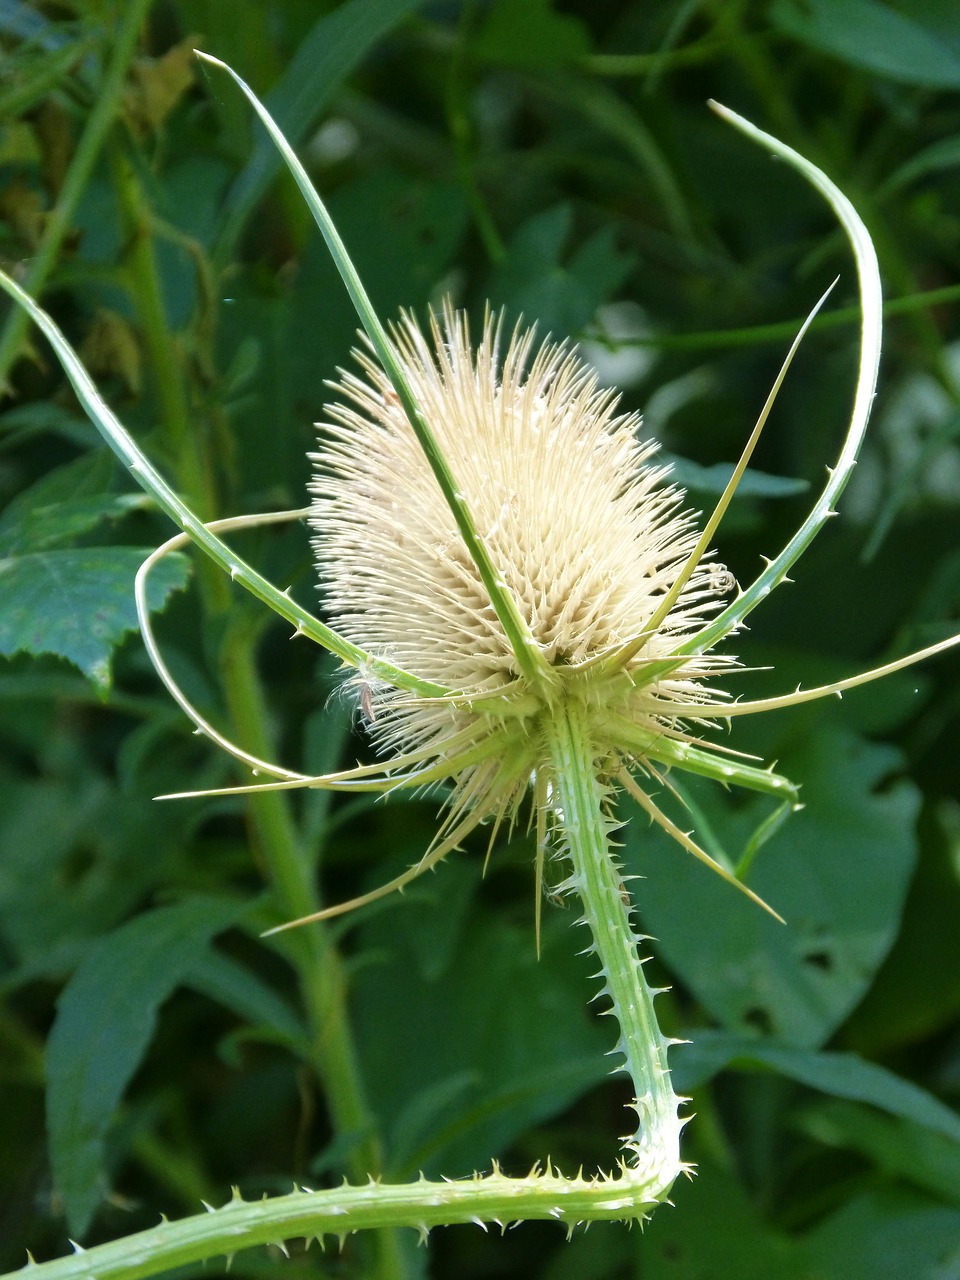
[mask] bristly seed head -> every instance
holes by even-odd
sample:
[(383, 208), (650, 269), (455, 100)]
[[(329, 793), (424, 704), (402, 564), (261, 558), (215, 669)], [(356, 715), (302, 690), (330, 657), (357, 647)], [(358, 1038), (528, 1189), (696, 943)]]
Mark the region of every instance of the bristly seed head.
[[(723, 568), (706, 560), (696, 566), (664, 618), (651, 630), (649, 624), (695, 548), (697, 532), (682, 491), (667, 482), (668, 469), (650, 462), (656, 446), (637, 439), (638, 417), (616, 412), (616, 396), (598, 387), (594, 374), (564, 345), (536, 345), (534, 331), (514, 331), (501, 358), (502, 322), (488, 318), (478, 348), (471, 347), (466, 317), (447, 306), (425, 335), (409, 315), (393, 332), (395, 348), (417, 405), (436, 439), (482, 540), (551, 674), (546, 687), (534, 690), (522, 677), (512, 647), (396, 393), (367, 350), (356, 353), (363, 376), (344, 372), (335, 388), (343, 402), (328, 407), (315, 462), (311, 522), (322, 585), (333, 626), (368, 652), (449, 690), (450, 699), (420, 699), (363, 675), (356, 683), (373, 737), (392, 750), (431, 748), (439, 759), (455, 736), (461, 758), (466, 734), (472, 761), (458, 780), (461, 797), (478, 818), (510, 811), (543, 761), (537, 725), (561, 700), (575, 699), (584, 706), (599, 761), (613, 774), (622, 755), (616, 723), (625, 720), (660, 737), (682, 733), (670, 704), (716, 703), (717, 693), (701, 683), (733, 662), (717, 655), (686, 656), (669, 674), (643, 677), (649, 663), (672, 656), (722, 603), (729, 586)], [(598, 659), (639, 638), (643, 642), (620, 663)]]

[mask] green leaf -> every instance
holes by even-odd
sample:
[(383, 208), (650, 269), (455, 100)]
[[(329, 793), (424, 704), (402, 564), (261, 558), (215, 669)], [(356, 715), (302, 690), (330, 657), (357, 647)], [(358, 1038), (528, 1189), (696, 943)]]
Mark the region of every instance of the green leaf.
[[(6, 980), (16, 984), (38, 977), (59, 983), (73, 968), (93, 938), (114, 928), (163, 883), (184, 845), (191, 817), (185, 807), (158, 806), (139, 789), (124, 790), (96, 769), (89, 758), (97, 752), (63, 741), (62, 712), (38, 723), (48, 742), (56, 741), (60, 754), (54, 777), (22, 777), (11, 769), (0, 772), (0, 933), (4, 963), (14, 960), (16, 967)], [(17, 712), (20, 723), (28, 722), (29, 711), (24, 706)]]
[(309, 1040), (305, 1027), (290, 1004), (273, 990), (260, 976), (228, 956), (212, 950), (205, 950), (183, 976), (184, 984), (216, 1001), (246, 1022), (267, 1030), (280, 1042), (292, 1047), (300, 1054), (306, 1056), (309, 1052)]
[[(658, 939), (658, 950), (713, 1015), (731, 1030), (762, 1031), (792, 1045), (812, 1047), (822, 1044), (863, 996), (896, 937), (916, 855), (915, 822), (919, 807), (918, 789), (904, 779), (885, 785), (903, 761), (897, 749), (873, 744), (821, 722), (780, 754), (777, 768), (800, 784), (805, 808), (790, 818), (764, 849), (750, 877), (750, 886), (787, 919), (782, 926), (659, 833), (636, 819), (627, 826), (624, 839), (627, 868), (642, 875), (635, 894), (645, 928)], [(733, 865), (770, 808), (759, 799), (683, 777), (680, 783), (704, 820), (696, 827), (713, 855)]]
[[(378, 41), (422, 6), (425, 0), (349, 0), (317, 21), (287, 66), (283, 77), (265, 98), (266, 106), (293, 147), (307, 136), (344, 80)], [(252, 155), (228, 196), (227, 216), (216, 248), (219, 261), (228, 260), (250, 214), (283, 164), (268, 138), (258, 131)]]
[(600, 305), (609, 299), (628, 275), (633, 259), (615, 249), (615, 233), (609, 226), (591, 236), (565, 261), (564, 251), (573, 229), (573, 209), (565, 202), (535, 216), (521, 226), (509, 244), (507, 253), (490, 280), (489, 295), (494, 305), (503, 305), (514, 316), (522, 315), (526, 323), (537, 322), (543, 332), (562, 338), (579, 333), (592, 318)]
[(116, 520), (133, 510), (141, 510), (150, 506), (150, 499), (143, 493), (122, 494), (110, 492), (110, 485), (116, 471), (115, 462), (108, 449), (96, 448), (49, 472), (14, 496), (0, 515), (0, 557), (47, 549), (56, 546), (67, 546), (105, 520)]
[(846, 63), (903, 83), (935, 88), (960, 88), (960, 58), (937, 34), (914, 17), (874, 0), (778, 0), (769, 11), (773, 24), (785, 33)]
[(37, 506), (20, 522), (7, 528), (0, 528), (0, 554), (6, 557), (23, 553), (40, 551), (68, 544), (106, 520), (116, 520), (132, 511), (146, 509), (152, 504), (145, 494), (105, 494), (99, 496), (73, 499), (46, 506)]
[[(663, 451), (657, 453), (657, 462), (671, 467), (670, 480), (685, 490), (719, 495), (724, 491), (733, 471), (733, 464), (721, 463), (705, 466)], [(794, 496), (806, 492), (810, 487), (809, 482), (801, 478), (777, 476), (752, 468), (747, 468), (741, 478), (735, 494), (736, 498), (756, 497), (777, 498)]]
[(754, 1038), (740, 1037), (713, 1031), (697, 1031), (691, 1045), (685, 1045), (676, 1052), (674, 1064), (678, 1089), (694, 1088), (730, 1066), (740, 1069), (766, 1068), (806, 1086), (836, 1097), (869, 1104), (889, 1114), (912, 1122), (934, 1133), (960, 1143), (960, 1116), (927, 1091), (881, 1067), (850, 1053), (816, 1052)]
[[(708, 1165), (698, 1165), (697, 1176), (691, 1180), (679, 1179), (670, 1197), (676, 1206), (675, 1212), (656, 1214), (630, 1249), (631, 1268), (613, 1273), (636, 1276), (646, 1280), (773, 1280), (814, 1280), (803, 1268), (796, 1244), (785, 1235), (775, 1232), (764, 1220), (758, 1207), (730, 1172)], [(833, 1273), (823, 1272), (816, 1280), (834, 1280)]]
[(589, 53), (591, 45), (588, 29), (578, 18), (554, 12), (549, 0), (527, 0), (521, 5), (512, 0), (497, 0), (491, 7), (478, 37), (470, 47), (473, 54), (505, 65), (540, 70), (557, 68)]
[[(0, 654), (8, 657), (18, 652), (58, 655), (77, 665), (103, 694), (111, 687), (111, 654), (127, 633), (138, 628), (133, 593), (133, 577), (151, 550), (121, 546), (32, 552), (0, 561), (0, 585), (5, 603), (0, 618)], [(172, 591), (185, 587), (189, 565), (185, 557), (174, 554), (162, 561), (150, 579), (150, 609), (162, 608)]]
[(547, 912), (541, 959), (537, 960), (532, 919), (515, 926), (476, 904), (466, 911), (463, 899), (477, 889), (480, 868), (474, 863), (450, 861), (429, 881), (407, 891), (398, 909), (380, 914), (363, 927), (363, 941), (376, 958), (356, 973), (353, 988), (358, 1044), (370, 1095), (391, 1137), (392, 1171), (405, 1176), (422, 1168), (457, 1177), (489, 1164), (523, 1129), (560, 1111), (612, 1069), (604, 1051), (612, 1049), (615, 1036), (609, 1019), (596, 1020), (587, 1014), (591, 969), (576, 955), (575, 912)]
[(941, 1035), (950, 1035), (960, 1018), (960, 872), (960, 810), (953, 801), (943, 801), (923, 826), (924, 840), (916, 876), (913, 880), (898, 941), (875, 985), (850, 1018), (845, 1031), (851, 1044), (872, 1056), (891, 1053)]
[(945, 1280), (957, 1274), (960, 1212), (957, 1208), (917, 1202), (914, 1198), (904, 1196), (902, 1189), (867, 1194), (851, 1201), (818, 1226), (806, 1243), (807, 1269), (803, 1276), (824, 1277), (828, 1280), (933, 1280)]
[(890, 1115), (884, 1115), (846, 1101), (831, 1100), (806, 1109), (799, 1120), (800, 1127), (818, 1141), (837, 1149), (853, 1149), (866, 1156), (888, 1176), (893, 1175), (937, 1196), (960, 1205), (960, 1144), (955, 1133), (960, 1119), (954, 1112), (953, 1136), (949, 1137), (917, 1124), (905, 1123)]
[(238, 903), (207, 898), (195, 898), (139, 916), (100, 940), (88, 953), (60, 996), (47, 1050), (47, 1119), (53, 1170), (72, 1232), (83, 1235), (102, 1196), (104, 1140), (117, 1107), (152, 1038), (158, 1009), (202, 957), (213, 936), (232, 924), (243, 909)]

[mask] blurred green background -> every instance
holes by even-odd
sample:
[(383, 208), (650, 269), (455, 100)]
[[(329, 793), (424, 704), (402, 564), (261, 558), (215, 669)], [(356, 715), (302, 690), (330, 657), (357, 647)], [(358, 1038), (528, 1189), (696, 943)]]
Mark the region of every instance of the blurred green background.
[[(662, 444), (698, 510), (710, 506), (737, 456), (800, 320), (836, 274), (841, 282), (791, 370), (748, 479), (719, 534), (719, 556), (746, 583), (798, 525), (841, 442), (857, 370), (856, 283), (846, 243), (814, 193), (708, 112), (706, 99), (720, 99), (817, 162), (854, 201), (876, 240), (889, 304), (880, 388), (867, 446), (835, 520), (739, 641), (745, 692), (783, 692), (877, 664), (957, 631), (960, 596), (960, 14), (954, 0), (557, 0), (475, 2), (233, 0), (0, 0), (0, 261), (54, 314), (136, 439), (205, 517), (302, 505), (326, 382), (347, 359), (357, 323), (316, 230), (236, 88), (192, 58), (196, 46), (229, 61), (265, 99), (308, 165), (384, 318), (451, 296), (479, 320), (486, 301), (580, 347)], [(484, 880), (482, 838), (405, 895), (329, 927), (259, 941), (265, 925), (378, 884), (420, 856), (435, 829), (438, 799), (344, 802), (319, 794), (155, 804), (157, 793), (243, 781), (240, 770), (192, 731), (157, 682), (135, 632), (131, 578), (141, 557), (171, 533), (83, 419), (47, 346), (6, 303), (0, 312), (0, 1077), (0, 1268), (112, 1238), (228, 1198), (359, 1176), (376, 1164), (388, 1179), (466, 1174), (496, 1158), (517, 1174), (549, 1154), (563, 1170), (612, 1166), (627, 1086), (609, 1074), (612, 1025), (597, 1016), (573, 911), (545, 904), (543, 958), (534, 955), (532, 846), (522, 832), (496, 850)], [(733, 725), (732, 746), (761, 754), (802, 785), (805, 806), (764, 845), (750, 883), (789, 919), (778, 927), (624, 809), (624, 855), (644, 928), (658, 939), (649, 972), (673, 989), (658, 1002), (665, 1028), (693, 1043), (672, 1053), (678, 1085), (693, 1096), (685, 1155), (700, 1169), (644, 1232), (601, 1225), (573, 1239), (542, 1223), (487, 1237), (473, 1227), (435, 1231), (427, 1249), (352, 1237), (340, 1253), (241, 1253), (233, 1275), (480, 1277), (869, 1280), (960, 1276), (960, 666), (952, 656), (831, 702)], [(314, 772), (369, 756), (360, 725), (336, 692), (334, 665), (209, 569), (179, 557), (157, 581), (157, 630), (177, 679), (210, 717), (250, 749)], [(681, 784), (707, 848), (734, 861), (767, 812), (759, 800)], [(241, 552), (310, 607), (320, 607), (303, 526), (236, 537)]]

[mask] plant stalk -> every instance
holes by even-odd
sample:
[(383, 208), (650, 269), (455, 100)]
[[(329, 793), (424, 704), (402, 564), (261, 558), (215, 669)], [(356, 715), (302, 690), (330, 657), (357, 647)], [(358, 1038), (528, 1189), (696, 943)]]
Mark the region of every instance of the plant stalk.
[(662, 1199), (683, 1167), (680, 1157), (680, 1133), (684, 1123), (678, 1116), (680, 1101), (672, 1087), (666, 1056), (670, 1041), (661, 1033), (654, 1010), (655, 991), (646, 984), (638, 948), (643, 939), (633, 928), (631, 901), (624, 884), (611, 837), (615, 824), (606, 807), (610, 793), (598, 775), (599, 761), (585, 728), (585, 719), (574, 705), (553, 715), (547, 730), (555, 791), (555, 816), (572, 869), (562, 888), (577, 895), (584, 910), (580, 922), (588, 927), (600, 967), (597, 977), (604, 979), (601, 994), (610, 998), (609, 1010), (619, 1021), (620, 1035), (615, 1052), (622, 1054), (635, 1091), (634, 1105), (641, 1123), (635, 1136), (625, 1141), (627, 1171), (642, 1173), (648, 1181), (643, 1193)]

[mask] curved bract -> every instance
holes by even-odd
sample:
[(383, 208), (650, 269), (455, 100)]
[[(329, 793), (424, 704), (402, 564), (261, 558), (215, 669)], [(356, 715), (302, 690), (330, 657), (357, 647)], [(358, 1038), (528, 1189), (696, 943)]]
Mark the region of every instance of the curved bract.
[[(474, 348), (464, 319), (449, 308), (424, 332), (408, 317), (391, 336), (379, 322), (323, 204), (277, 126), (246, 85), (230, 71), (277, 143), (329, 245), (368, 338), (359, 376), (346, 376), (320, 445), (309, 517), (333, 626), (314, 618), (238, 557), (220, 535), (253, 524), (304, 517), (306, 510), (203, 524), (166, 483), (108, 408), (56, 324), (11, 279), (0, 281), (47, 335), (87, 412), (134, 477), (183, 530), (150, 557), (137, 582), (137, 600), (148, 650), (162, 679), (197, 729), (267, 781), (225, 789), (220, 794), (300, 787), (386, 792), (447, 780), (454, 784), (442, 826), (420, 863), (377, 892), (309, 918), (321, 918), (404, 885), (448, 854), (480, 823), (509, 824), (531, 803), (540, 877), (548, 843), (567, 860), (561, 892), (579, 901), (604, 996), (621, 1029), (616, 1050), (632, 1081), (638, 1124), (610, 1174), (565, 1176), (547, 1164), (518, 1179), (498, 1172), (460, 1182), (352, 1186), (231, 1204), (39, 1267), (50, 1277), (136, 1278), (265, 1242), (405, 1224), (422, 1232), (443, 1223), (553, 1218), (569, 1226), (600, 1219), (638, 1219), (664, 1198), (683, 1167), (680, 1102), (671, 1085), (666, 1040), (659, 1029), (613, 841), (612, 798), (620, 789), (684, 848), (751, 895), (663, 812), (650, 793), (674, 768), (764, 793), (779, 806), (775, 819), (797, 803), (790, 781), (705, 737), (716, 722), (839, 692), (953, 645), (956, 638), (862, 676), (760, 702), (732, 701), (720, 686), (736, 659), (713, 651), (784, 578), (830, 514), (851, 472), (869, 415), (880, 349), (880, 283), (870, 238), (853, 208), (826, 177), (795, 152), (722, 107), (717, 113), (812, 182), (838, 214), (856, 257), (863, 311), (860, 373), (849, 431), (824, 491), (800, 528), (752, 585), (727, 604), (728, 576), (709, 558), (712, 538), (747, 463), (802, 334), (793, 345), (728, 487), (702, 533), (615, 403), (564, 346), (538, 347), (532, 332), (505, 337), (492, 317)], [(191, 705), (162, 661), (149, 624), (144, 583), (154, 563), (189, 539), (284, 619), (341, 658), (383, 758), (377, 763), (314, 778), (283, 768), (234, 745)]]

